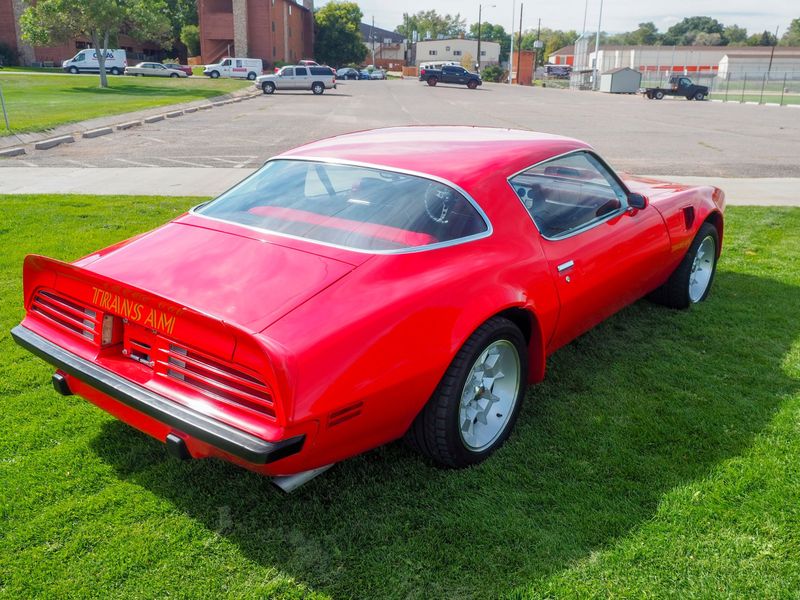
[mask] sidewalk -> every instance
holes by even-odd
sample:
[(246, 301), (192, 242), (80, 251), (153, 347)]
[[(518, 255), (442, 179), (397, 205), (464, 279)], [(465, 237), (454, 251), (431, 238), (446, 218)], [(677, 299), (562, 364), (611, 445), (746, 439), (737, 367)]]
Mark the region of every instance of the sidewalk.
[[(174, 167), (144, 168), (140, 167), (120, 168), (86, 168), (0, 167), (0, 194), (61, 194), (148, 195), (189, 196), (215, 196), (226, 190), (252, 173), (255, 169), (235, 168), (208, 168)], [(729, 205), (800, 206), (800, 178), (726, 178), (677, 176), (654, 176), (655, 178), (695, 185), (714, 185), (724, 190)]]

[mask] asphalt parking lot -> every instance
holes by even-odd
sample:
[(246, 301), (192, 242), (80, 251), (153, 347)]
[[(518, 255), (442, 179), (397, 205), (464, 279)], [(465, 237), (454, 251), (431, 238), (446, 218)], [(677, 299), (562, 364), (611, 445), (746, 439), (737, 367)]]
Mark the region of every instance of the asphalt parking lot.
[(351, 131), (395, 125), (422, 124), (461, 124), (521, 128), (576, 137), (590, 142), (614, 167), (636, 173), (732, 177), (800, 177), (800, 108), (677, 100), (647, 101), (640, 97), (488, 84), (474, 91), (461, 87), (442, 85), (432, 88), (413, 80), (343, 82), (321, 96), (298, 92), (278, 93), (154, 123), (102, 137), (0, 161), (0, 166), (59, 167), (257, 167), (269, 157), (305, 142)]

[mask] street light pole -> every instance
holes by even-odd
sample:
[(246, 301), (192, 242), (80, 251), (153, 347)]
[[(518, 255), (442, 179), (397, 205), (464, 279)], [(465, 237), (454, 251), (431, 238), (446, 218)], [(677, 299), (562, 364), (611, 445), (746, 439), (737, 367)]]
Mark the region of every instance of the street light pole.
[(516, 13), (515, 12), (515, 0), (512, 0), (512, 16), (511, 33), (510, 48), (509, 59), (508, 80), (508, 84), (512, 84), (512, 75), (514, 44), (514, 21)]
[(595, 57), (593, 75), (593, 82), (592, 89), (596, 91), (599, 87), (598, 82), (598, 76), (599, 70), (598, 66), (599, 52), (599, 43), (602, 18), (603, 0), (600, 0), (600, 8), (598, 22), (598, 28), (596, 33), (595, 50)]
[(482, 8), (480, 3), (479, 5), (478, 31), (477, 50), (477, 64), (476, 69), (479, 74), (480, 72), (480, 67), (481, 45), (481, 10)]

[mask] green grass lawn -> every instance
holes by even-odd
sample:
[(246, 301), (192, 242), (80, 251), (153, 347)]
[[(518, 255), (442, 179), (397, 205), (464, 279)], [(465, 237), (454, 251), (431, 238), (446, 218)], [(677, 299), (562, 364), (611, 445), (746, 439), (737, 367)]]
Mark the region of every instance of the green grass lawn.
[[(241, 80), (223, 79), (211, 80), (205, 77), (180, 79), (140, 78), (117, 76), (109, 76), (109, 88), (103, 89), (99, 87), (99, 77), (84, 75), (29, 75), (0, 72), (0, 85), (4, 94), (12, 130), (17, 133), (43, 130), (68, 123), (178, 103), (211, 98), (245, 87), (251, 82)], [(9, 134), (0, 118), (0, 136)]]
[[(399, 442), (344, 462), (288, 497), (276, 491), (266, 479), (217, 461), (180, 462), (168, 456), (162, 444), (122, 424), (80, 398), (58, 396), (50, 387), (51, 368), (14, 345), (7, 333), (0, 338), (0, 595), (10, 598), (219, 597), (493, 598), (498, 597), (796, 598), (800, 589), (800, 319), (800, 208), (733, 208), (727, 213), (726, 247), (710, 299), (682, 313), (640, 301), (551, 357), (546, 382), (531, 389), (513, 436), (493, 458), (478, 467), (456, 472), (434, 469)], [(20, 269), (23, 256), (32, 251), (69, 260), (163, 222), (192, 205), (197, 199), (58, 196), (0, 196), (0, 330), (7, 331), (22, 317)]]
[(709, 99), (722, 100), (729, 102), (760, 102), (766, 104), (781, 104), (785, 105), (794, 104), (800, 104), (800, 93), (784, 94), (782, 99), (780, 92), (776, 93), (766, 93), (762, 96), (758, 91), (747, 93), (742, 98), (741, 89), (738, 93), (730, 92), (727, 95), (727, 101), (725, 92), (716, 92), (709, 94)]

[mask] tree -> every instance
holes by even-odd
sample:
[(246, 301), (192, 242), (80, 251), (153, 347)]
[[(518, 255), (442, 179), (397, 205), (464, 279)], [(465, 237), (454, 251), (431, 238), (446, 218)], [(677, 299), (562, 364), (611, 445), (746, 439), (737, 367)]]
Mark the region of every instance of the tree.
[(124, 33), (138, 39), (164, 44), (171, 38), (170, 23), (166, 15), (167, 6), (163, 0), (40, 0), (26, 8), (20, 19), (23, 38), (30, 43), (37, 45), (45, 45), (62, 42), (78, 36), (88, 36), (97, 52), (101, 88), (108, 88), (105, 66), (106, 53), (112, 43), (116, 45), (118, 34)]
[(734, 24), (730, 26), (726, 26), (722, 36), (728, 45), (739, 46), (745, 45), (747, 41), (747, 29)]
[(703, 46), (715, 46), (724, 45), (723, 42), (722, 35), (718, 33), (697, 32), (692, 41), (692, 45)]
[(775, 35), (770, 32), (766, 30), (759, 34), (754, 34), (747, 38), (747, 46), (772, 46), (777, 45), (778, 40)]
[(785, 46), (800, 46), (800, 18), (792, 19), (790, 26), (781, 38), (780, 45)]
[(663, 43), (666, 45), (691, 45), (699, 32), (710, 34), (718, 33), (721, 37), (724, 32), (724, 26), (718, 21), (710, 17), (703, 16), (687, 17), (685, 19), (669, 28), (664, 36)]
[(638, 27), (639, 28), (628, 34), (629, 37), (627, 43), (634, 45), (653, 45), (659, 42), (662, 37), (654, 23), (650, 22), (639, 23)]
[[(501, 63), (507, 61), (509, 57), (511, 39), (511, 35), (506, 32), (503, 26), (484, 22), (481, 26), (480, 31), (482, 40), (496, 42), (500, 44), (500, 51), (499, 60)], [(477, 39), (478, 35), (478, 24), (474, 23), (470, 26), (469, 37)]]
[[(172, 32), (172, 46), (180, 58), (181, 62), (184, 62), (189, 54), (194, 55), (199, 54), (199, 33), (198, 33), (196, 50), (194, 52), (190, 51), (188, 45), (183, 39), (183, 31), (185, 27), (190, 26), (197, 28), (198, 22), (197, 5), (195, 0), (164, 0), (167, 6), (167, 13), (171, 24)], [(191, 30), (189, 29), (189, 40), (193, 42)]]
[(454, 15), (439, 15), (436, 10), (420, 11), (412, 15), (403, 13), (403, 23), (395, 28), (396, 32), (405, 35), (407, 39), (411, 39), (413, 31), (417, 31), (420, 39), (436, 39), (440, 37), (451, 38), (458, 37), (466, 32), (466, 20), (458, 13)]
[(189, 56), (196, 56), (200, 54), (200, 35), (198, 26), (196, 25), (187, 24), (182, 27), (180, 34), (180, 40), (187, 50)]
[(316, 32), (315, 37), (315, 58), (324, 63), (338, 66), (353, 63), (360, 64), (366, 56), (368, 51), (362, 39), (359, 29), (363, 14), (355, 2), (348, 2), (332, 1), (315, 11)]
[(550, 55), (557, 50), (566, 46), (573, 44), (578, 37), (577, 31), (572, 30), (568, 31), (554, 30), (547, 28), (542, 28), (540, 33), (535, 29), (527, 30), (523, 32), (520, 46), (522, 50), (533, 50), (538, 33), (544, 45), (544, 51), (540, 62), (547, 62)]

